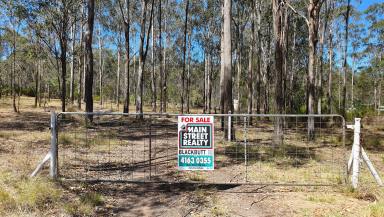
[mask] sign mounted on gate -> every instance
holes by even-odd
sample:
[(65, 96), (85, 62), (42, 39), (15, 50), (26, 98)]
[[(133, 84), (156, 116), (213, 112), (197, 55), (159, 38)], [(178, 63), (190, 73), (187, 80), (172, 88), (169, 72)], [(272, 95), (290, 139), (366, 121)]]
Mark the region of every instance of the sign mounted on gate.
[(178, 116), (178, 166), (179, 170), (214, 170), (214, 116)]

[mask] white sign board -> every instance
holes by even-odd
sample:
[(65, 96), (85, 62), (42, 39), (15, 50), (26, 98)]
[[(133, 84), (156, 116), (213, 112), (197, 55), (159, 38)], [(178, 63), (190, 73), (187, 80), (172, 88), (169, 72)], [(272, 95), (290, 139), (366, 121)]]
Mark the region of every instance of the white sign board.
[(178, 166), (179, 170), (214, 170), (214, 116), (178, 116)]

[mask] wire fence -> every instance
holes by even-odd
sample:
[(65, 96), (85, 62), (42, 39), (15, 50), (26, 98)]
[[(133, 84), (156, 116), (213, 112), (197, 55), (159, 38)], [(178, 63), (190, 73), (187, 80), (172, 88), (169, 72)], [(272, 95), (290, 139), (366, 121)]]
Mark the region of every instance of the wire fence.
[[(177, 168), (178, 143), (177, 138), (177, 114), (144, 114), (142, 119), (138, 119), (136, 114), (106, 113), (93, 113), (93, 122), (89, 122), (85, 113), (61, 113), (58, 117), (58, 143), (59, 173), (61, 178), (71, 180), (94, 181), (139, 182), (164, 182), (168, 183), (185, 182), (189, 183), (238, 184), (326, 185), (340, 184), (346, 182), (346, 166), (348, 149), (345, 144), (345, 123), (343, 117), (336, 115), (259, 115), (217, 114), (213, 115), (215, 119), (214, 125), (215, 129), (215, 169), (211, 171), (182, 171)], [(308, 136), (307, 123), (311, 117), (314, 121), (314, 137)], [(282, 121), (282, 133), (277, 141), (276, 126), (277, 120)], [(231, 142), (227, 138), (228, 127), (231, 133)], [(232, 124), (227, 124), (230, 118)]]

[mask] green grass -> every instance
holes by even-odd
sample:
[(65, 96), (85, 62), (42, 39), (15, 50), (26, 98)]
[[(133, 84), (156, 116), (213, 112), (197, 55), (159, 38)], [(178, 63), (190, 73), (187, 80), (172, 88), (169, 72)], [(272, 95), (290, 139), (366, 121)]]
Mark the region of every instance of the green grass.
[(330, 204), (335, 202), (336, 200), (337, 199), (333, 196), (328, 194), (322, 194), (318, 195), (312, 195), (308, 197), (308, 201), (322, 203), (328, 203)]
[(0, 214), (3, 214), (1, 210), (10, 210), (14, 208), (16, 204), (15, 205), (15, 201), (6, 190), (1, 187), (0, 188)]
[(104, 200), (102, 196), (99, 194), (95, 192), (88, 192), (81, 196), (80, 195), (80, 199), (70, 203), (66, 203), (64, 206), (64, 209), (69, 215), (74, 216), (92, 216), (94, 213), (94, 207), (99, 206), (104, 204)]
[(191, 181), (200, 182), (204, 182), (206, 179), (203, 175), (198, 172), (191, 172), (193, 173), (188, 173), (188, 179)]
[(80, 201), (85, 204), (88, 204), (92, 206), (99, 206), (103, 204), (104, 203), (104, 199), (103, 198), (99, 193), (95, 192), (90, 192), (88, 193), (87, 193), (82, 196), (81, 195)]
[(9, 140), (13, 135), (13, 133), (9, 132), (0, 131), (0, 138), (2, 138), (6, 140)]
[(18, 205), (24, 208), (31, 209), (39, 209), (49, 208), (50, 206), (58, 203), (62, 193), (55, 185), (55, 184), (50, 181), (43, 179), (26, 179), (19, 182), (17, 186), (17, 190), (16, 201)]
[(381, 202), (376, 202), (368, 206), (368, 207), (364, 214), (365, 217), (383, 217), (384, 215), (384, 201), (379, 201)]

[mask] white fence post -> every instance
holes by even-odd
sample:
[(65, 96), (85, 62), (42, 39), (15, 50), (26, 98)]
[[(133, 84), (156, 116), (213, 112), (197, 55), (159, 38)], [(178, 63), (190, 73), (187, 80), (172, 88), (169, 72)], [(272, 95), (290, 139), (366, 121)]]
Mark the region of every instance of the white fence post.
[(51, 153), (50, 170), (50, 174), (51, 178), (56, 179), (57, 177), (57, 155), (58, 151), (57, 142), (57, 117), (55, 111), (51, 112)]
[(359, 168), (360, 160), (360, 131), (361, 125), (360, 123), (361, 119), (359, 118), (355, 118), (354, 133), (354, 140), (352, 150), (353, 155), (352, 176), (352, 187), (356, 189), (358, 185)]
[(227, 112), (229, 113), (228, 120), (228, 141), (231, 141), (231, 111)]
[(383, 186), (383, 183), (378, 173), (374, 167), (368, 156), (363, 148), (360, 144), (361, 121), (361, 119), (359, 118), (355, 118), (355, 124), (353, 125), (348, 125), (347, 128), (352, 129), (354, 129), (354, 138), (351, 155), (348, 161), (347, 170), (348, 174), (352, 168), (352, 186), (355, 190), (357, 188), (358, 184), (359, 169), (361, 156), (363, 160), (367, 165), (369, 170), (379, 186)]

